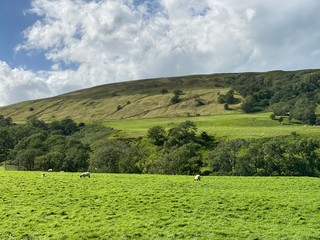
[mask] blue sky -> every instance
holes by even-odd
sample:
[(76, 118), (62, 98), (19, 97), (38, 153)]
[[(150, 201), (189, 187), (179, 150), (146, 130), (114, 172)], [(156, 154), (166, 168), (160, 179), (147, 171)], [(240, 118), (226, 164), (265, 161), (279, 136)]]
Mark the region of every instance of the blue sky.
[(30, 5), (31, 1), (27, 0), (1, 0), (0, 5), (0, 36), (2, 36), (0, 39), (0, 56), (2, 61), (6, 61), (11, 67), (18, 67), (23, 66), (29, 69), (38, 70), (42, 70), (50, 68), (50, 63), (48, 63), (44, 56), (42, 52), (37, 52), (27, 53), (26, 51), (16, 52), (15, 48), (24, 41), (23, 35), (23, 31), (27, 28), (31, 26), (37, 21), (37, 17), (35, 15), (27, 13), (27, 9), (30, 9)]
[(52, 96), (80, 89), (108, 83), (138, 79), (195, 74), (206, 74), (222, 72), (263, 71), (279, 70), (293, 70), (311, 68), (320, 68), (320, 19), (318, 15), (320, 8), (320, 0), (241, 0), (241, 4), (236, 0), (55, 0), (0, 0), (0, 105), (6, 105), (22, 101)]

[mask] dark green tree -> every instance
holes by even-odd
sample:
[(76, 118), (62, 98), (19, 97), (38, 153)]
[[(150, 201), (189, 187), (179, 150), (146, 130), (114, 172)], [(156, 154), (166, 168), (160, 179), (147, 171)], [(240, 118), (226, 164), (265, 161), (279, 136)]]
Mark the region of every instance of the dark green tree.
[(1, 127), (0, 128), (0, 162), (6, 161), (9, 154), (10, 150), (14, 148), (14, 141), (7, 128)]
[(181, 146), (188, 143), (197, 142), (197, 139), (196, 134), (197, 128), (193, 121), (185, 121), (176, 127), (169, 129), (168, 134), (168, 139), (165, 143), (165, 148), (170, 148), (176, 146)]
[(241, 109), (246, 113), (251, 113), (255, 111), (255, 100), (253, 96), (249, 95), (250, 96), (247, 96), (241, 106)]
[(170, 100), (170, 101), (172, 104), (176, 104), (180, 102), (181, 100), (179, 96), (180, 95), (174, 95)]
[(150, 139), (152, 143), (158, 146), (163, 146), (163, 145), (167, 140), (167, 134), (165, 130), (162, 126), (156, 126), (149, 129), (147, 135), (149, 139)]
[(317, 106), (315, 102), (311, 100), (306, 97), (302, 97), (298, 99), (291, 110), (290, 114), (291, 114), (292, 117), (300, 121), (304, 124), (315, 124), (316, 122), (316, 113), (315, 115), (316, 108)]
[(230, 90), (226, 93), (225, 98), (225, 103), (230, 104), (231, 104), (235, 103), (234, 92), (233, 90)]
[(211, 162), (212, 168), (213, 166), (213, 171), (218, 172), (222, 172), (226, 173), (227, 172), (232, 174), (236, 174), (236, 167), (238, 162), (240, 150), (246, 143), (244, 140), (240, 139), (236, 139), (230, 141), (220, 142), (214, 150), (209, 153), (208, 157)]

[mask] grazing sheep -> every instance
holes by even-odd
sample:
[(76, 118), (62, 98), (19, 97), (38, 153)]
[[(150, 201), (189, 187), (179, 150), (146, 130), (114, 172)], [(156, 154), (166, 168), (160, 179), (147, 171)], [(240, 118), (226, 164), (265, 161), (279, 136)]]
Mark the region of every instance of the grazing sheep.
[(43, 172), (42, 177), (45, 177), (48, 176), (44, 173)]
[(199, 174), (195, 176), (194, 179), (196, 181), (200, 181), (201, 180), (201, 176)]
[(82, 177), (86, 178), (84, 177), (89, 177), (90, 179), (90, 172), (84, 172), (80, 175), (80, 179)]
[(52, 172), (54, 170), (50, 168), (49, 170), (48, 168), (48, 172)]

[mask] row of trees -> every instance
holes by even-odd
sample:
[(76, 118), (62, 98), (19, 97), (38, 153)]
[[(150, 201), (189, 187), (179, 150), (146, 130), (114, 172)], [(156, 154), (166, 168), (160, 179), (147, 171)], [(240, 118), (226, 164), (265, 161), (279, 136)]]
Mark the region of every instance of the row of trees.
[(216, 139), (205, 132), (197, 133), (197, 127), (192, 121), (186, 121), (169, 129), (159, 126), (150, 128), (145, 138), (129, 139), (115, 139), (111, 137), (116, 135), (118, 131), (99, 124), (86, 125), (82, 123), (78, 124), (69, 118), (51, 123), (46, 123), (37, 119), (30, 119), (26, 124), (20, 125), (13, 124), (10, 119), (0, 118), (0, 161), (16, 166), (20, 170), (46, 170), (51, 168), (57, 171), (80, 171), (89, 170), (93, 172), (137, 173), (178, 174), (193, 174), (197, 173), (208, 174), (251, 175), (290, 175), (320, 176), (320, 170), (319, 141), (312, 139), (307, 139), (294, 135), (287, 137), (269, 139), (249, 140), (238, 139), (226, 141)]
[(319, 141), (309, 138), (307, 139), (298, 137), (293, 139), (282, 138), (268, 139), (263, 139), (251, 141), (246, 141), (239, 139), (220, 143), (215, 150), (210, 152), (208, 156), (208, 164), (212, 167), (212, 171), (222, 174), (243, 175), (253, 176), (251, 175), (266, 176), (274, 175), (277, 176), (319, 176), (320, 172), (320, 165), (319, 150), (320, 146)]

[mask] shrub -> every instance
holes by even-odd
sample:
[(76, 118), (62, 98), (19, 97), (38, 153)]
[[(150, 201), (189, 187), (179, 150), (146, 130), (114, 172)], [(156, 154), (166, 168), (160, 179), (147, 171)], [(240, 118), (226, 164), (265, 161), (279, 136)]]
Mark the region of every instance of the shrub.
[(172, 97), (170, 101), (172, 104), (176, 104), (180, 102), (181, 100), (179, 97), (179, 95), (176, 95)]
[(163, 89), (162, 88), (161, 93), (164, 94), (168, 93), (168, 90), (167, 89)]
[(196, 106), (199, 107), (205, 105), (204, 100), (202, 99), (195, 99), (196, 103)]
[(183, 95), (183, 91), (181, 90), (174, 90), (173, 93), (178, 96), (179, 95)]

